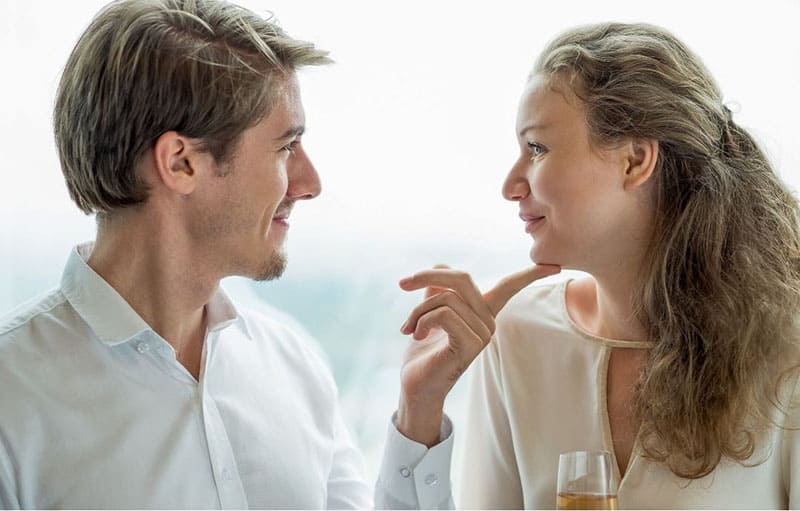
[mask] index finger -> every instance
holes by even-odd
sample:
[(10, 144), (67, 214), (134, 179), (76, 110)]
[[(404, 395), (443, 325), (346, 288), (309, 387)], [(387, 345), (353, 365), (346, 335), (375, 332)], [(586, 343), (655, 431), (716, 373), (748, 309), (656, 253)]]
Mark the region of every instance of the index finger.
[(447, 269), (434, 269), (420, 271), (411, 276), (400, 281), (401, 288), (407, 291), (411, 291), (427, 287), (431, 287), (454, 291), (478, 316), (486, 324), (491, 324), (493, 320), (489, 308), (485, 302), (481, 293), (475, 285), (470, 276), (464, 272)]
[[(425, 295), (425, 299), (431, 298), (431, 297), (441, 293), (448, 290), (446, 288), (431, 286), (426, 288)], [(437, 264), (432, 267), (435, 269), (450, 269), (450, 266), (443, 264)]]
[(496, 316), (500, 311), (513, 296), (530, 284), (538, 279), (559, 273), (561, 269), (559, 265), (542, 265), (534, 266), (506, 277), (501, 280), (491, 289), (483, 295), (485, 301), (491, 311), (493, 316)]

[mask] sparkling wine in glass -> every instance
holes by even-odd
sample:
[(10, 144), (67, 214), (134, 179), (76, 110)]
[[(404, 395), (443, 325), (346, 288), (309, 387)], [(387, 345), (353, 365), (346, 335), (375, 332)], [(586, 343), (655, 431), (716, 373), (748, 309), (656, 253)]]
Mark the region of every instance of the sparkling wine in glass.
[(588, 509), (609, 510), (618, 510), (617, 497), (618, 483), (614, 472), (610, 453), (603, 451), (575, 451), (561, 454), (559, 458), (557, 489), (557, 510), (584, 510)]

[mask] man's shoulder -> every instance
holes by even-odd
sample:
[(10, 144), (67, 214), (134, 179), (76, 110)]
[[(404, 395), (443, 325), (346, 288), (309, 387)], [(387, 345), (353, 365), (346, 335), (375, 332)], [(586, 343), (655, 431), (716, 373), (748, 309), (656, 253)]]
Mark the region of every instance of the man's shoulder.
[(265, 338), (263, 337), (273, 338), (280, 342), (286, 342), (292, 344), (303, 344), (309, 342), (311, 337), (301, 324), (290, 314), (265, 302), (258, 304), (249, 303), (245, 305), (237, 304), (237, 310), (254, 339)]
[(50, 316), (54, 310), (66, 303), (66, 298), (59, 289), (52, 289), (36, 296), (24, 302), (12, 309), (0, 315), (0, 349), (12, 339), (17, 337), (20, 332), (25, 330), (35, 321), (42, 319), (51, 320)]
[(237, 309), (243, 320), (253, 340), (273, 352), (278, 352), (284, 359), (288, 359), (298, 364), (311, 365), (316, 369), (329, 370), (327, 357), (316, 339), (292, 316), (286, 312), (266, 303), (255, 304), (251, 303), (243, 306), (237, 304)]

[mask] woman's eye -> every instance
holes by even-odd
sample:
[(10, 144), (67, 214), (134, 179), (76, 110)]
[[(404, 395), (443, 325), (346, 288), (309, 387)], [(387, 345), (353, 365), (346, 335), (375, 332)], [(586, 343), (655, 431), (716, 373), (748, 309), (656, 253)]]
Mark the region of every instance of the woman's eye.
[(533, 142), (528, 142), (527, 144), (530, 151), (533, 157), (539, 156), (545, 153), (545, 148), (541, 145), (537, 143)]

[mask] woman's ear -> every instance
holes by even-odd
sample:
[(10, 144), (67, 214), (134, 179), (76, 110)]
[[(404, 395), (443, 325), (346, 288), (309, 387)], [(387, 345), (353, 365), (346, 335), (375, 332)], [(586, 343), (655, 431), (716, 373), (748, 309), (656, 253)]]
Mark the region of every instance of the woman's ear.
[(629, 190), (635, 189), (646, 183), (653, 173), (657, 162), (659, 151), (659, 144), (657, 140), (647, 139), (632, 139), (628, 144), (628, 154), (626, 160), (626, 164), (625, 173), (623, 177), (623, 185), (624, 189)]

